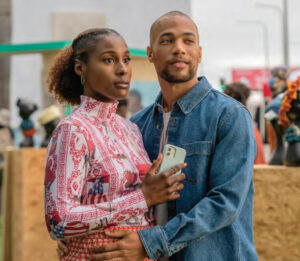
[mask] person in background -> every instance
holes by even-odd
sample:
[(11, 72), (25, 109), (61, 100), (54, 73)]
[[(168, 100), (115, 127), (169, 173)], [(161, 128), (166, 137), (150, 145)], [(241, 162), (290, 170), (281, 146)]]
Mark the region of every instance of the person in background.
[[(236, 83), (229, 84), (225, 86), (225, 88), (224, 93), (233, 98), (241, 103), (246, 107), (248, 98), (249, 97), (251, 92), (249, 88), (244, 84), (239, 82), (234, 82)], [(253, 123), (254, 135), (257, 146), (257, 152), (256, 157), (254, 161), (254, 164), (266, 164), (266, 161), (264, 153), (263, 142), (259, 131), (256, 125), (254, 124)]]
[(3, 175), (4, 161), (4, 157), (5, 151), (9, 146), (13, 146), (14, 144), (14, 138), (12, 130), (9, 125), (10, 123), (10, 113), (8, 109), (4, 108), (0, 109), (0, 216), (1, 214), (2, 208), (1, 203), (2, 205), (2, 198), (1, 200), (2, 194), (2, 181)]
[[(276, 134), (271, 124), (267, 121), (265, 121), (265, 125), (266, 131), (265, 139), (269, 145), (269, 155), (273, 155), (272, 154), (276, 146)], [(263, 86), (263, 92), (265, 99), (265, 109), (272, 100), (272, 93), (269, 86), (269, 83), (265, 82)]]
[(133, 90), (129, 92), (128, 103), (128, 108), (129, 116), (131, 116), (142, 109), (143, 109), (143, 107), (141, 103), (142, 102), (142, 98), (140, 92), (136, 90)]
[(0, 185), (1, 187), (2, 177), (2, 172), (4, 165), (4, 154), (7, 147), (15, 145), (14, 144), (14, 138), (12, 130), (9, 125), (10, 123), (10, 113), (8, 109), (3, 108), (1, 109), (0, 110)]

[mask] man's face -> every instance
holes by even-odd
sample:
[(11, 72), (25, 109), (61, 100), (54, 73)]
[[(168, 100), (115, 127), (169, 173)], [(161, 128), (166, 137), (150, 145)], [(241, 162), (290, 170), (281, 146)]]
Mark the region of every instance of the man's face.
[(157, 23), (152, 32), (152, 37), (151, 46), (147, 48), (149, 61), (153, 62), (159, 77), (170, 83), (177, 83), (186, 82), (196, 77), (197, 67), (201, 60), (201, 47), (199, 46), (198, 33), (196, 27), (192, 21), (186, 17), (182, 16), (168, 16), (163, 18)]

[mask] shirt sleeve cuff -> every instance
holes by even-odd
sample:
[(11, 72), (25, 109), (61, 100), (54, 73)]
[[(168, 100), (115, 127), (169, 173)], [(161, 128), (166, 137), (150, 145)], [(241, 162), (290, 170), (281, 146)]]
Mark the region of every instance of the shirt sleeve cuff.
[(138, 233), (145, 249), (150, 259), (157, 259), (164, 256), (169, 256), (168, 245), (168, 243), (166, 235), (161, 226), (155, 226), (150, 228), (138, 231)]

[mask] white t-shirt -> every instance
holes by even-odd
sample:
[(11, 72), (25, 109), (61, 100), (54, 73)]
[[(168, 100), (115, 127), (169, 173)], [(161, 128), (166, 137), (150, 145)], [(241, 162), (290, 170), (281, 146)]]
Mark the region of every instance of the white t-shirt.
[(160, 148), (159, 150), (161, 154), (163, 151), (163, 147), (164, 149), (165, 144), (167, 144), (168, 136), (168, 127), (171, 114), (171, 110), (170, 112), (164, 112), (163, 115), (163, 128), (160, 141)]
[[(168, 213), (167, 208), (167, 203), (163, 203), (158, 205), (157, 205), (155, 209), (155, 214), (156, 224), (159, 225), (165, 225), (167, 222)], [(166, 113), (164, 111), (163, 116), (163, 128), (160, 141), (160, 153), (164, 152), (163, 151), (163, 149), (168, 140), (168, 127), (171, 114), (171, 111)]]
[[(155, 214), (156, 224), (159, 225), (165, 225), (167, 222), (168, 218), (168, 214), (167, 203), (163, 203), (158, 205), (155, 207)], [(160, 148), (159, 150), (161, 154), (163, 151), (164, 146), (167, 144), (168, 138), (168, 127), (171, 114), (171, 110), (170, 112), (164, 112), (163, 115), (163, 128), (160, 141)], [(167, 261), (170, 259), (167, 257), (162, 257), (158, 259), (161, 261)]]

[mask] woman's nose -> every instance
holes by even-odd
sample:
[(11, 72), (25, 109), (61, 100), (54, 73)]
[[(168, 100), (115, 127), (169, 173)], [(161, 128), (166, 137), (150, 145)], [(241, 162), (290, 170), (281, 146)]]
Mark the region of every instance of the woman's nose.
[(127, 73), (128, 71), (127, 65), (125, 63), (121, 62), (119, 63), (118, 64), (116, 70), (116, 74), (121, 75), (123, 75)]

